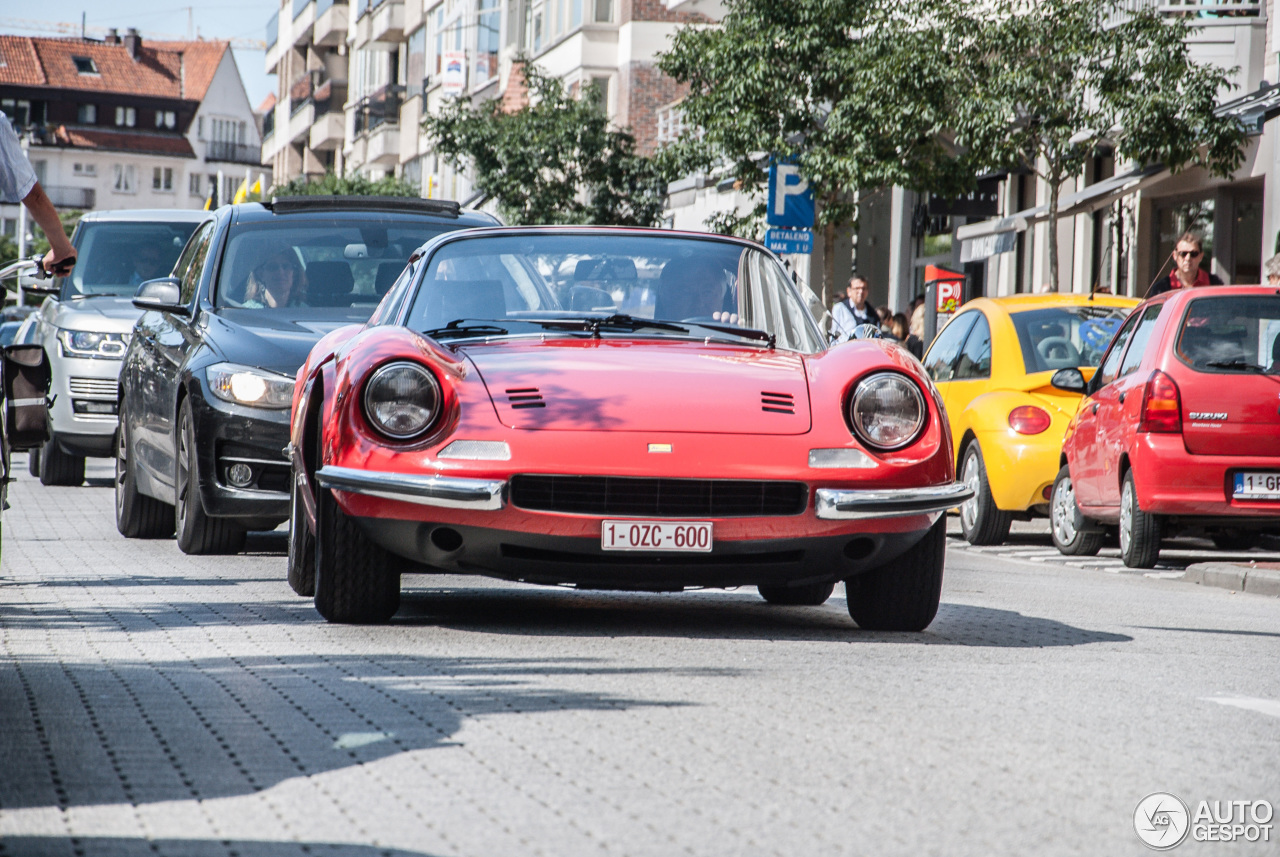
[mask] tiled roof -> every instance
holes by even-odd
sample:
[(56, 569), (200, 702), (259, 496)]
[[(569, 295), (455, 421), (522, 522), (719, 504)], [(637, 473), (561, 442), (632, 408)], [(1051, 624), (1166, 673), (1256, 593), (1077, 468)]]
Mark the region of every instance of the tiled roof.
[(196, 158), (196, 154), (187, 139), (182, 136), (91, 130), (61, 126), (56, 131), (58, 145), (109, 151), (121, 151), (139, 154), (153, 154), (174, 157)]
[(258, 106), (254, 112), (260, 115), (265, 114), (273, 110), (277, 103), (277, 98), (275, 93), (269, 93)]
[[(143, 41), (138, 60), (132, 59), (125, 45), (72, 38), (45, 38), (18, 36), (0, 36), (0, 52), (6, 64), (0, 66), (0, 84), (39, 86), (71, 90), (108, 92), (153, 97), (195, 100), (203, 100), (228, 44), (220, 41), (162, 42)], [(91, 59), (98, 73), (80, 73), (74, 60), (76, 56)]]

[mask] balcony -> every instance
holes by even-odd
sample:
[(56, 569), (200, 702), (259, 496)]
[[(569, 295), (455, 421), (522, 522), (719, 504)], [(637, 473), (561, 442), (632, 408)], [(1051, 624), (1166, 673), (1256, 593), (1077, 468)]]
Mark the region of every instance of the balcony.
[(304, 49), (311, 41), (311, 32), (315, 17), (315, 5), (314, 0), (292, 0), (292, 23), (290, 27), (290, 42), (295, 48)]
[(55, 207), (59, 208), (85, 210), (94, 209), (96, 202), (96, 191), (92, 188), (44, 185), (43, 187), (47, 195)]
[(358, 0), (359, 4), (354, 47), (358, 49), (387, 50), (396, 50), (405, 39), (404, 26), (405, 14), (403, 0)]
[(227, 141), (211, 141), (207, 144), (205, 161), (216, 161), (243, 164), (261, 165), (261, 146), (243, 144)]
[(375, 130), (384, 125), (398, 125), (403, 86), (389, 86), (381, 89), (363, 99), (355, 105), (353, 132), (356, 136)]
[(309, 142), (310, 131), (315, 119), (315, 103), (308, 99), (304, 101), (292, 103), (290, 116), (288, 124), (288, 141), (295, 144)]
[(282, 46), (278, 45), (279, 27), (279, 14), (277, 11), (268, 21), (266, 28), (265, 70), (267, 74), (277, 74), (277, 68), (282, 52)]
[(345, 114), (341, 112), (328, 112), (316, 116), (309, 133), (309, 148), (315, 151), (327, 151), (341, 149), (345, 141)]
[(399, 163), (400, 141), (399, 124), (385, 123), (368, 132), (365, 154), (365, 164), (370, 165), (377, 165), (390, 169)]
[(335, 47), (346, 41), (349, 15), (349, 7), (347, 3), (333, 0), (316, 0), (314, 23), (312, 29), (312, 41), (316, 46)]

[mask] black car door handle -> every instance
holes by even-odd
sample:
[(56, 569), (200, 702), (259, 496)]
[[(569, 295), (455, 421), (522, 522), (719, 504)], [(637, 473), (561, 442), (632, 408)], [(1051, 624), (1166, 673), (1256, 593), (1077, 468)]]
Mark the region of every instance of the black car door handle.
[(1094, 403), (1092, 407), (1092, 413), (1095, 414), (1097, 413), (1099, 407), (1099, 403)]
[(1128, 392), (1121, 392), (1119, 395), (1118, 400), (1120, 404), (1124, 403), (1127, 393)]

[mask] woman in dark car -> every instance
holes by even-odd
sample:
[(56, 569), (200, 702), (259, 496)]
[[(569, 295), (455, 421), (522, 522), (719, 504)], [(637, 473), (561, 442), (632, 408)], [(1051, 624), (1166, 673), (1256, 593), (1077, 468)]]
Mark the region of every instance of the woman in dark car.
[(250, 309), (305, 305), (306, 278), (305, 273), (291, 250), (286, 249), (275, 252), (251, 271), (245, 289), (242, 307)]

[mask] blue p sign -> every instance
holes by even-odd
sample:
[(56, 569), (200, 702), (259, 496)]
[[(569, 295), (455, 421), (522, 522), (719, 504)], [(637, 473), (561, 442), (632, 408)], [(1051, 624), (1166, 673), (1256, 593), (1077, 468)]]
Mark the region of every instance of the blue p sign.
[(813, 227), (815, 212), (814, 197), (807, 181), (801, 176), (797, 164), (775, 161), (771, 162), (769, 177), (767, 223), (772, 226), (808, 228)]

